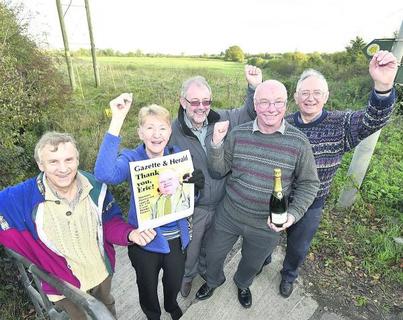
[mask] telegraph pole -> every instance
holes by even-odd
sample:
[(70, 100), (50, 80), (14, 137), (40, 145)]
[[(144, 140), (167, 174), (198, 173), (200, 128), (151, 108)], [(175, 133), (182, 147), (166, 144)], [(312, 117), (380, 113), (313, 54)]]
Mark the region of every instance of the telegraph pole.
[[(361, 142), (356, 148), (347, 174), (350, 178), (343, 190), (338, 200), (338, 207), (347, 208), (352, 206), (356, 198), (356, 195), (360, 187), (365, 175), (381, 131), (379, 130)], [(399, 65), (401, 61), (403, 53), (403, 21), (402, 21), (399, 33), (393, 44), (391, 51), (397, 59)], [(399, 81), (399, 73), (401, 74), (402, 70), (400, 69), (395, 82)]]
[(88, 0), (84, 0), (85, 4), (87, 19), (89, 31), (90, 40), (92, 57), (93, 67), (94, 71), (95, 83), (96, 87), (99, 87), (100, 83), (99, 71), (98, 68), (96, 60), (96, 51), (92, 29), (91, 17), (90, 12), (89, 2)]
[(73, 92), (76, 88), (76, 86), (74, 72), (72, 65), (71, 55), (70, 54), (68, 41), (64, 20), (62, 8), (60, 1), (61, 0), (56, 0), (56, 4), (59, 17), (60, 24), (64, 45), (65, 51), (65, 55), (67, 66), (70, 82)]

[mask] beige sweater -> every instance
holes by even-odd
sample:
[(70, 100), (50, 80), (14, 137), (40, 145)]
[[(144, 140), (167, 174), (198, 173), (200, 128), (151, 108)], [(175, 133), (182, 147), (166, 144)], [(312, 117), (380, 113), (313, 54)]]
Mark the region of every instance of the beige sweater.
[[(82, 175), (78, 173), (79, 185), (80, 185), (77, 197), (70, 205), (65, 199), (61, 199), (49, 186), (44, 178), (45, 192), (44, 222), (43, 227), (45, 235), (52, 244), (67, 261), (69, 267), (81, 283), (81, 290), (88, 291), (101, 283), (108, 275), (106, 268), (97, 243), (97, 224), (100, 223), (94, 210), (88, 200), (90, 191), (92, 187), (86, 178)], [(49, 299), (54, 302), (63, 299), (65, 296), (50, 295)]]

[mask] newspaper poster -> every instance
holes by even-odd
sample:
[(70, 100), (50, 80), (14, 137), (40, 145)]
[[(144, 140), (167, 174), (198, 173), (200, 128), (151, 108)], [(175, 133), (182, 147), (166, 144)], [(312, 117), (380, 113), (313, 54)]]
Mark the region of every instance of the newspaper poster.
[(132, 181), (132, 185), (139, 230), (157, 227), (176, 220), (192, 215), (194, 210), (194, 184), (183, 182), (184, 177), (189, 176), (193, 171), (193, 165), (189, 150), (148, 160), (129, 162)]

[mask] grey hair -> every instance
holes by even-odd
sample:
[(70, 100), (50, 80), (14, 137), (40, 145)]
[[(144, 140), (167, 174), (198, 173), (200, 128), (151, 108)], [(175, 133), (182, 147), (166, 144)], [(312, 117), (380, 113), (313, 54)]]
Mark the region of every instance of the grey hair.
[(66, 133), (62, 133), (54, 131), (50, 132), (47, 132), (43, 134), (39, 141), (37, 143), (34, 150), (34, 157), (37, 163), (41, 163), (40, 154), (41, 152), (46, 145), (49, 145), (54, 147), (53, 151), (57, 151), (58, 149), (59, 144), (64, 143), (71, 143), (75, 148), (77, 152), (77, 158), (79, 157), (79, 153), (76, 141), (75, 140), (70, 134)]
[(180, 95), (181, 97), (186, 98), (186, 95), (188, 90), (191, 85), (195, 85), (199, 87), (205, 86), (209, 91), (210, 96), (212, 93), (212, 91), (207, 81), (204, 77), (200, 76), (194, 76), (196, 77), (192, 77), (184, 81), (182, 84)]
[(316, 77), (317, 78), (323, 82), (325, 86), (327, 92), (328, 90), (328, 85), (326, 79), (323, 75), (323, 74), (318, 71), (314, 69), (307, 69), (305, 70), (304, 70), (299, 79), (297, 83), (296, 91), (298, 92), (301, 86), (303, 81), (308, 78), (312, 76)]

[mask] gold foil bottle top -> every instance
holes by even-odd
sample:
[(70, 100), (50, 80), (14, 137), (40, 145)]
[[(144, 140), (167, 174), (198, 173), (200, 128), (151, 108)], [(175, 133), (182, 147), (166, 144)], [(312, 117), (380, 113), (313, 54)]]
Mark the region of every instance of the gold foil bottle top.
[(281, 169), (279, 168), (275, 168), (274, 171), (274, 182), (273, 191), (277, 194), (276, 197), (278, 197), (280, 200), (282, 197), (282, 191), (281, 174)]
[(274, 171), (274, 177), (281, 177), (281, 169), (279, 168), (275, 168)]

